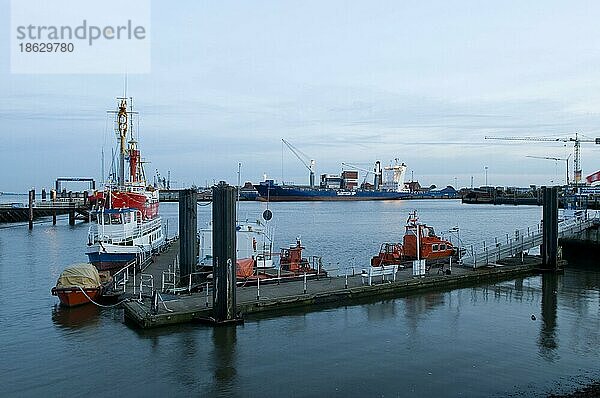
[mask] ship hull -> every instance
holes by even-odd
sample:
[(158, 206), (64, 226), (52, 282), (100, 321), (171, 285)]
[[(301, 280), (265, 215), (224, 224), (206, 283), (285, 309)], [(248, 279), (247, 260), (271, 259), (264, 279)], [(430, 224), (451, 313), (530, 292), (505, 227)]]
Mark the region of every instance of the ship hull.
[(67, 307), (73, 307), (82, 305), (90, 303), (90, 299), (96, 301), (100, 296), (101, 292), (101, 288), (82, 288), (85, 293), (83, 293), (81, 289), (77, 287), (63, 288), (56, 288), (56, 287), (52, 289), (52, 294), (58, 297), (61, 305)]
[(460, 198), (457, 192), (453, 189), (446, 189), (434, 191), (426, 191), (412, 192), (406, 191), (364, 190), (360, 189), (354, 190), (337, 189), (329, 188), (313, 188), (302, 186), (280, 185), (269, 182), (263, 182), (254, 186), (259, 194), (258, 200), (262, 201), (279, 202), (310, 201), (373, 201), (396, 200), (419, 199), (455, 199)]
[(110, 271), (117, 270), (121, 268), (131, 261), (135, 259), (137, 253), (109, 253), (94, 251), (86, 253), (88, 256), (89, 262), (93, 264), (99, 271)]
[(385, 200), (398, 200), (406, 198), (409, 194), (406, 192), (376, 191), (366, 190), (342, 190), (318, 188), (287, 186), (261, 184), (256, 186), (261, 201), (283, 202), (290, 201), (362, 201)]

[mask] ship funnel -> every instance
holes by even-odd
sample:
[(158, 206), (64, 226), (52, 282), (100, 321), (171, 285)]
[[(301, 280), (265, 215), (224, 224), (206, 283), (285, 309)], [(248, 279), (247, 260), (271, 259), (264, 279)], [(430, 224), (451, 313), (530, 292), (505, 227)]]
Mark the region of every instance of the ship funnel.
[(314, 188), (315, 184), (315, 176), (314, 172), (315, 168), (315, 160), (312, 160), (311, 158), (310, 163), (310, 168), (309, 166), (310, 174), (309, 179), (311, 189), (312, 188)]
[(374, 172), (374, 188), (375, 190), (379, 190), (381, 185), (382, 179), (382, 170), (380, 161), (376, 161), (375, 163)]

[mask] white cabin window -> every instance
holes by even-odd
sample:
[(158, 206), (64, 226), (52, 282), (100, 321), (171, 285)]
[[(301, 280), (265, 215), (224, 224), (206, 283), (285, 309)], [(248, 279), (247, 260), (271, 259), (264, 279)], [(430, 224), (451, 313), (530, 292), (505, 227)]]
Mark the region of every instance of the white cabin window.
[(433, 244), (432, 247), (432, 251), (438, 251), (439, 247), (439, 245), (437, 244)]
[(440, 251), (444, 251), (446, 250), (446, 246), (445, 244), (441, 244), (440, 247)]

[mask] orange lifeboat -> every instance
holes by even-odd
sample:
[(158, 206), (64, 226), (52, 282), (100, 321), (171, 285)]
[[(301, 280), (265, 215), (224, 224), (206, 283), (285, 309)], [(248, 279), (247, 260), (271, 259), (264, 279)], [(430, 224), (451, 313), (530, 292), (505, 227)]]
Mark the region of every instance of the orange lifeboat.
[[(371, 259), (371, 267), (383, 266), (399, 264), (417, 259), (424, 259), (430, 262), (442, 261), (451, 257), (455, 251), (454, 247), (451, 242), (442, 239), (436, 235), (433, 227), (418, 222), (418, 218), (415, 211), (409, 214), (406, 225), (405, 232), (402, 243), (383, 243), (378, 254)], [(419, 249), (417, 254), (417, 245)]]
[[(446, 259), (452, 256), (454, 252), (454, 248), (451, 242), (442, 239), (436, 235), (433, 228), (424, 224), (420, 224), (415, 210), (408, 217), (405, 234), (403, 240), (403, 253), (406, 260), (411, 260), (419, 258), (429, 260), (439, 260)], [(417, 256), (417, 242), (420, 249)]]

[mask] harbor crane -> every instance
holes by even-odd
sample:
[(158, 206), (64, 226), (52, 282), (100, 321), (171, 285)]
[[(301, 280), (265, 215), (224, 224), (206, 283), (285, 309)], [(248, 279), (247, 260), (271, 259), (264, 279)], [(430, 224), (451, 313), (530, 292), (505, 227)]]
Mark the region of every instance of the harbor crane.
[(348, 163), (342, 162), (341, 164), (343, 168), (345, 166), (355, 170), (362, 171), (368, 174), (375, 174), (375, 172), (374, 171), (359, 167)]
[(525, 156), (529, 158), (548, 160), (559, 161), (565, 161), (566, 167), (566, 183), (567, 187), (569, 184), (569, 163), (568, 163), (571, 156), (570, 154), (567, 158), (548, 157), (538, 156)]
[(376, 172), (347, 163), (343, 162), (341, 164), (342, 168), (347, 167), (351, 169), (365, 172), (365, 175), (363, 180), (363, 184), (365, 183), (367, 178), (369, 174), (373, 174), (376, 176), (377, 176)]
[(374, 174), (374, 184), (375, 190), (379, 190), (380, 186), (382, 183), (382, 171), (380, 162), (376, 160), (374, 170), (370, 170), (366, 169), (347, 163), (341, 162), (342, 166), (347, 166), (356, 170), (362, 171), (366, 173), (365, 178), (363, 182), (365, 182), (368, 174)]
[(494, 140), (502, 140), (525, 141), (561, 142), (574, 142), (574, 185), (580, 185), (582, 171), (581, 170), (580, 148), (581, 142), (600, 144), (600, 138), (590, 139), (583, 139), (579, 138), (579, 133), (576, 132), (574, 137), (503, 137), (485, 136), (485, 139)]
[(309, 177), (310, 187), (314, 189), (315, 181), (315, 160), (310, 158), (300, 150), (284, 139), (282, 137), (282, 143), (284, 143), (290, 150), (310, 172)]

